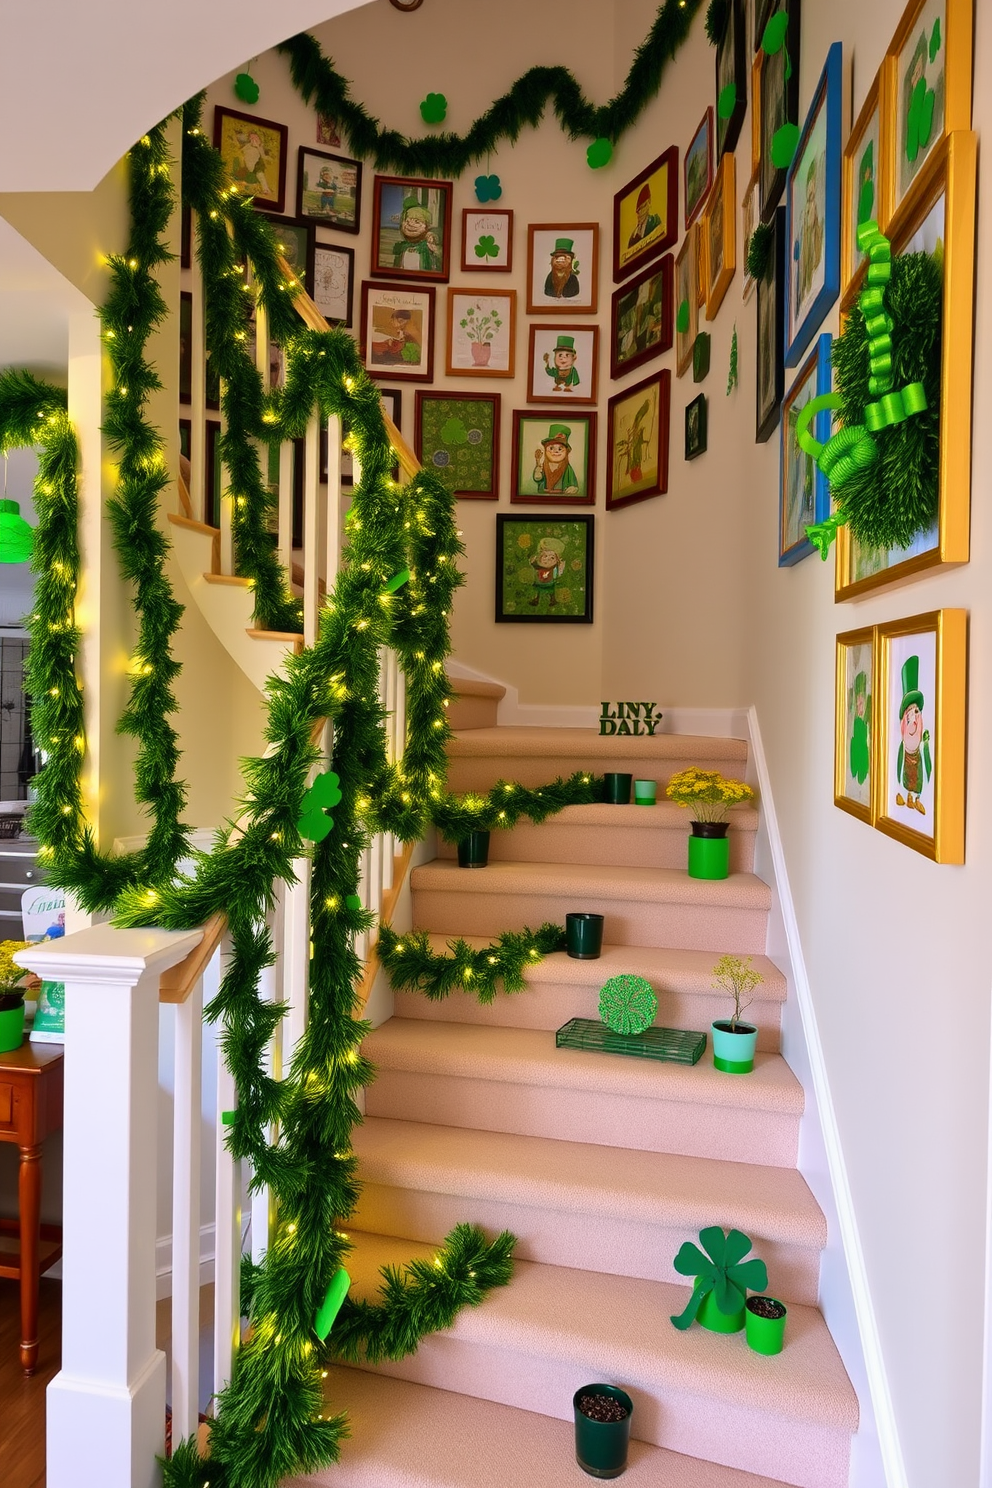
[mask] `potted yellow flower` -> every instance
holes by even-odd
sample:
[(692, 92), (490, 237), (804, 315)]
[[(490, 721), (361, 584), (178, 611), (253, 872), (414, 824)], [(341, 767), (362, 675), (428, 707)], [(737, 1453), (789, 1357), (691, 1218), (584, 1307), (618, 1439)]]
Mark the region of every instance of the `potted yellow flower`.
[(723, 879), (729, 875), (729, 848), (727, 812), (735, 805), (753, 799), (754, 791), (745, 782), (725, 778), (719, 772), (690, 767), (672, 776), (665, 791), (669, 799), (692, 812), (691, 833), (688, 845), (688, 876), (704, 879)]
[(18, 952), (28, 948), (29, 942), (6, 940), (0, 943), (0, 1054), (19, 1048), (23, 1038), (25, 1009), (24, 1004), (24, 981), (28, 973), (14, 963), (13, 956)]

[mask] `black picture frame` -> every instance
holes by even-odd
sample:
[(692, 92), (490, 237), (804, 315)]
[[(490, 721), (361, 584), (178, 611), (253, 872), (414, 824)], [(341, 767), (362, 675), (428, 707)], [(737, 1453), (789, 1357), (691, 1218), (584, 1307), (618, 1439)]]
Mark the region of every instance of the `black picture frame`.
[[(496, 623), (591, 624), (593, 620), (594, 546), (594, 515), (566, 513), (560, 509), (548, 514), (498, 514), (496, 539), (495, 616)], [(563, 546), (558, 556), (564, 563), (564, 576), (572, 586), (578, 581), (577, 575), (584, 577), (583, 608), (582, 613), (556, 614), (559, 605), (555, 602), (557, 580), (539, 588), (535, 578), (533, 599), (523, 600), (522, 595), (527, 589), (521, 580), (515, 585), (509, 583), (504, 555), (509, 554), (513, 562), (524, 565), (526, 557), (517, 555), (514, 549), (519, 547), (522, 556), (528, 551), (519, 541), (525, 535), (531, 537), (531, 547), (545, 536)], [(530, 559), (525, 565), (539, 571)], [(565, 558), (574, 549), (579, 556)], [(543, 594), (550, 589), (546, 606)]]
[[(800, 50), (801, 44), (801, 0), (785, 0), (777, 7), (787, 12), (789, 21), (785, 43), (776, 54), (763, 56), (760, 71), (760, 98), (751, 102), (758, 109), (760, 152), (758, 169), (760, 220), (767, 222), (781, 199), (788, 169), (775, 167), (771, 158), (771, 142), (775, 131), (787, 123), (798, 124), (800, 120), (799, 105)], [(784, 98), (784, 109), (771, 107), (772, 103)], [(792, 71), (785, 79), (787, 52)]]
[(694, 460), (707, 451), (707, 399), (705, 394), (701, 393), (685, 407), (684, 459), (688, 461)]
[[(362, 162), (306, 145), (298, 147), (296, 209), (298, 219), (311, 225), (321, 225), (344, 233), (359, 234), (361, 226), (363, 167)], [(329, 178), (328, 195), (333, 191), (334, 199), (328, 205), (320, 188), (320, 180), (313, 186), (308, 185), (311, 170), (319, 169), (327, 171)], [(343, 185), (346, 191), (350, 188), (353, 210), (344, 212), (337, 210), (336, 201)], [(327, 162), (326, 166), (320, 167), (318, 162)]]
[(772, 236), (766, 273), (757, 283), (756, 386), (756, 442), (763, 443), (769, 439), (778, 425), (784, 390), (785, 288), (785, 246), (786, 240), (785, 207), (779, 206), (771, 222)]
[[(718, 168), (722, 155), (735, 149), (747, 109), (747, 60), (745, 46), (745, 20), (743, 0), (727, 0), (727, 18), (724, 31), (717, 48), (715, 68), (716, 86), (716, 163)], [(736, 95), (732, 112), (725, 118), (720, 116), (719, 100), (722, 89), (732, 82), (735, 86)]]

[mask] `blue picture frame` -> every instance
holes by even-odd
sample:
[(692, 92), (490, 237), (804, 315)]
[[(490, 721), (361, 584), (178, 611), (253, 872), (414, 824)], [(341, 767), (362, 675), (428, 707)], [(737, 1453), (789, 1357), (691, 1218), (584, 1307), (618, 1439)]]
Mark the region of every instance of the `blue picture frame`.
[[(786, 178), (785, 366), (797, 366), (826, 314), (839, 295), (842, 144), (842, 43), (836, 42), (831, 45)], [(797, 211), (796, 192), (802, 192), (802, 201)]]
[[(823, 332), (795, 378), (782, 403), (779, 496), (779, 567), (792, 566), (817, 550), (804, 532), (807, 526), (826, 520), (830, 512), (830, 492), (828, 480), (812, 458), (799, 448), (796, 438), (796, 423), (803, 406), (812, 399), (832, 390), (831, 335)], [(824, 409), (815, 414), (810, 430), (821, 444), (831, 436), (831, 411)]]

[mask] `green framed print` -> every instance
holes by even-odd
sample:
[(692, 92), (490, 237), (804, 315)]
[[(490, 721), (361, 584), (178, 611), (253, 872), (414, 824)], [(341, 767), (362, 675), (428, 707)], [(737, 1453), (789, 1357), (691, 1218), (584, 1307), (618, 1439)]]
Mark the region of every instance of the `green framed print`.
[(498, 500), (500, 399), (499, 394), (446, 393), (418, 390), (415, 411), (415, 448), (418, 459), (458, 497), (485, 500)]
[(495, 594), (495, 618), (497, 622), (525, 623), (592, 624), (593, 614), (594, 517), (590, 515), (564, 516), (559, 515), (521, 516), (500, 513), (497, 517)]
[(268, 211), (282, 213), (285, 207), (288, 131), (287, 126), (251, 115), (247, 115), (218, 106), (214, 111), (214, 144), (220, 154), (232, 186), (241, 194), (252, 199), (256, 205)]
[(510, 499), (513, 504), (593, 505), (595, 500), (596, 413), (559, 413), (516, 410), (513, 415), (513, 467)]
[(873, 219), (883, 233), (887, 231), (890, 212), (890, 183), (886, 166), (886, 152), (888, 120), (882, 97), (884, 70), (880, 70), (874, 79), (844, 149), (842, 172), (841, 284), (842, 304), (849, 305), (863, 287), (867, 255), (857, 245), (858, 228)]
[(356, 233), (360, 232), (361, 210), (362, 164), (356, 160), (302, 146), (298, 150), (297, 189), (297, 215), (305, 220), (324, 224), (343, 232)]
[(684, 457), (686, 461), (690, 461), (705, 453), (707, 448), (707, 400), (705, 394), (700, 393), (685, 408)]

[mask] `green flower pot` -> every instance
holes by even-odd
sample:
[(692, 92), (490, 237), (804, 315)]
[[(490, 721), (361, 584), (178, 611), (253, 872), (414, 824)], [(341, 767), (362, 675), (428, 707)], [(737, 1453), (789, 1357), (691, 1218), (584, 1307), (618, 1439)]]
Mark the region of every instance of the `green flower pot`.
[(0, 1053), (5, 1053), (18, 1049), (23, 1041), (25, 1014), (24, 1004), (21, 1000), (16, 1007), (0, 1010)]
[(598, 959), (601, 953), (604, 923), (604, 915), (589, 913), (567, 913), (566, 918), (566, 949), (568, 956), (577, 959)]
[[(745, 1305), (745, 1326), (747, 1343), (753, 1351), (769, 1356), (780, 1353), (783, 1347), (787, 1308), (777, 1299), (765, 1296), (751, 1296)], [(776, 1317), (763, 1316), (753, 1310), (753, 1304), (772, 1304), (773, 1309), (780, 1309), (780, 1315)]]
[(486, 831), (473, 831), (457, 845), (458, 865), (463, 868), (475, 868), (487, 866), (490, 841), (490, 833)]
[(728, 823), (691, 822), (691, 833), (688, 843), (688, 875), (698, 879), (718, 880), (727, 878), (729, 874), (729, 852)]
[(657, 781), (637, 778), (634, 782), (634, 799), (636, 804), (652, 805), (656, 804), (657, 794)]
[(717, 1020), (711, 1024), (714, 1066), (720, 1071), (732, 1073), (747, 1073), (753, 1071), (757, 1034), (757, 1027), (739, 1021), (735, 1032), (728, 1020)]
[[(576, 1459), (581, 1469), (588, 1474), (600, 1478), (613, 1478), (622, 1474), (626, 1469), (633, 1403), (626, 1391), (600, 1382), (579, 1388), (573, 1398), (576, 1445)], [(579, 1398), (590, 1395), (609, 1397), (619, 1402), (628, 1412), (622, 1421), (601, 1422), (591, 1419), (580, 1410)]]
[(631, 773), (607, 772), (604, 776), (604, 801), (611, 804), (629, 804), (631, 799), (631, 791), (633, 778)]
[(697, 1321), (708, 1330), (723, 1333), (735, 1333), (741, 1331), (745, 1326), (746, 1313), (743, 1305), (739, 1311), (729, 1315), (722, 1312), (718, 1306), (714, 1292), (710, 1291), (704, 1299), (697, 1315)]

